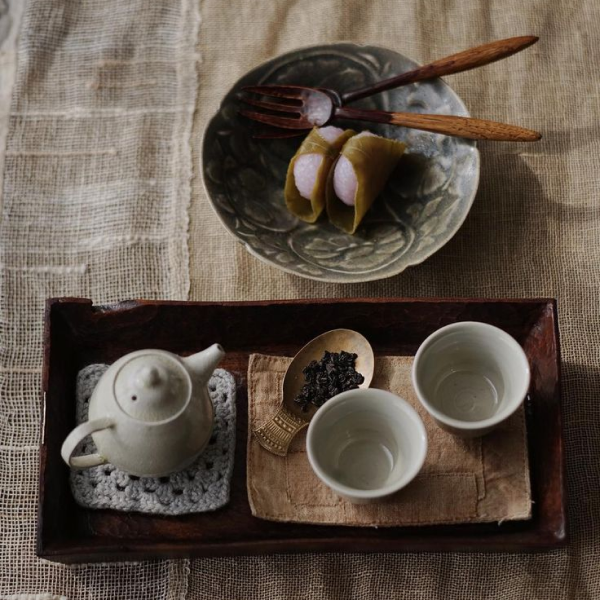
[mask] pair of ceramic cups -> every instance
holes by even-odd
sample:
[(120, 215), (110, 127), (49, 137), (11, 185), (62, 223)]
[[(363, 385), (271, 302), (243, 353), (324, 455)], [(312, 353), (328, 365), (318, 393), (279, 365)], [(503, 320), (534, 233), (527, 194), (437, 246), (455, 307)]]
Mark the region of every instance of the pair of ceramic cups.
[[(421, 418), (407, 401), (387, 391), (375, 389), (358, 389), (342, 393), (326, 403), (313, 417), (307, 433), (307, 452), (310, 463), (317, 476), (337, 494), (355, 503), (371, 502), (389, 496), (407, 485), (422, 468), (427, 452), (427, 434)], [(441, 328), (428, 337), (418, 349), (412, 368), (412, 383), (419, 401), (439, 426), (455, 435), (473, 437), (484, 435), (509, 418), (523, 402), (529, 387), (530, 371), (526, 355), (514, 338), (496, 327), (478, 322), (460, 322)]]

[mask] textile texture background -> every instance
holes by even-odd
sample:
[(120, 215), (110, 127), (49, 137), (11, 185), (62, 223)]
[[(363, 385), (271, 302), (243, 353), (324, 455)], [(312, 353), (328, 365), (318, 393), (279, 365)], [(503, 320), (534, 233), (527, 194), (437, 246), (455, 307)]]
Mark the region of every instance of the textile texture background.
[[(329, 598), (370, 600), (380, 598), (594, 598), (600, 596), (600, 404), (600, 304), (598, 171), (599, 137), (600, 6), (596, 0), (490, 0), (484, 3), (455, 0), (168, 0), (160, 3), (147, 0), (30, 0), (24, 13), (14, 72), (14, 27), (6, 34), (6, 10), (20, 0), (0, 0), (0, 150), (4, 157), (0, 233), (0, 598), (39, 593), (39, 598), (143, 598), (230, 599)], [(365, 555), (357, 553), (226, 558), (68, 567), (36, 559), (35, 546), (43, 307), (46, 296), (85, 296), (101, 303), (134, 297), (205, 300), (361, 296), (512, 297), (557, 296), (559, 303), (563, 367), (563, 397), (571, 542), (565, 550), (539, 554), (465, 554)], [(521, 34), (539, 34), (541, 42), (518, 56), (448, 80), (475, 116), (520, 124), (542, 131), (545, 139), (534, 145), (483, 143), (480, 191), (467, 221), (453, 240), (427, 262), (391, 279), (366, 285), (334, 286), (285, 275), (255, 260), (223, 230), (204, 196), (200, 172), (200, 141), (204, 127), (226, 91), (249, 67), (298, 46), (345, 40), (388, 46), (422, 63), (483, 42)], [(12, 90), (9, 114), (2, 111), (7, 84)]]

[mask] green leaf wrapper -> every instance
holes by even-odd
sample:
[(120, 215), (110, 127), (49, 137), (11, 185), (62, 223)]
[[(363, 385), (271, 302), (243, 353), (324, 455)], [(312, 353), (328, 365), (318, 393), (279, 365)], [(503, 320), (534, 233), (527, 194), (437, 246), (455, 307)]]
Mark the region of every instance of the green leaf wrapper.
[[(284, 195), (287, 208), (293, 214), (306, 222), (313, 223), (318, 219), (325, 206), (327, 179), (331, 168), (341, 149), (349, 138), (353, 136), (356, 132), (349, 130), (344, 131), (332, 145), (319, 135), (316, 126), (307, 136), (290, 162), (287, 172)], [(295, 180), (293, 171), (295, 162), (299, 156), (313, 153), (323, 155), (323, 160), (319, 169), (311, 195), (310, 201), (301, 196), (295, 184)]]
[(356, 137), (350, 138), (341, 151), (340, 156), (345, 156), (353, 166), (358, 184), (354, 206), (348, 206), (336, 196), (333, 183), (333, 176), (337, 158), (330, 171), (327, 183), (326, 194), (327, 213), (331, 223), (348, 233), (354, 234), (375, 199), (383, 190), (389, 177), (399, 161), (406, 147), (404, 143), (386, 138), (375, 136)]

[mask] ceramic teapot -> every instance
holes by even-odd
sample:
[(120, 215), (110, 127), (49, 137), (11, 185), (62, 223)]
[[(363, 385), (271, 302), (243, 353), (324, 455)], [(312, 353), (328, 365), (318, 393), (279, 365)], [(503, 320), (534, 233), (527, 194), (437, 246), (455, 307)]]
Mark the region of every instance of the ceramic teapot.
[[(162, 476), (185, 468), (203, 451), (211, 436), (214, 417), (213, 407), (207, 388), (208, 380), (225, 353), (219, 344), (215, 344), (201, 352), (185, 358), (160, 350), (140, 350), (121, 357), (103, 374), (90, 399), (88, 420), (75, 428), (64, 441), (61, 452), (63, 458), (70, 467), (80, 469), (110, 463), (130, 474), (140, 476)], [(97, 454), (71, 456), (77, 445), (90, 434), (97, 448)]]

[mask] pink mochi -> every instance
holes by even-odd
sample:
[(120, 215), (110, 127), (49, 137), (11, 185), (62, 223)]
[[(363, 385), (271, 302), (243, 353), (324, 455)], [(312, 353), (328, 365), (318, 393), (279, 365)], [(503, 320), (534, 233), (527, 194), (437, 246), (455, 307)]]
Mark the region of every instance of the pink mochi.
[[(333, 175), (333, 183), (335, 194), (343, 203), (349, 206), (354, 206), (355, 202), (358, 184), (357, 178), (352, 165), (348, 159), (343, 155), (338, 158)], [(356, 138), (363, 137), (374, 136), (376, 135), (368, 131), (364, 131), (355, 136)]]
[[(312, 192), (316, 182), (318, 172), (321, 166), (323, 159), (322, 155), (314, 153), (300, 155), (295, 161), (293, 171), (295, 184), (298, 191), (304, 199), (311, 200)], [(329, 126), (318, 129), (318, 134), (326, 141), (333, 144), (344, 131), (340, 128)]]

